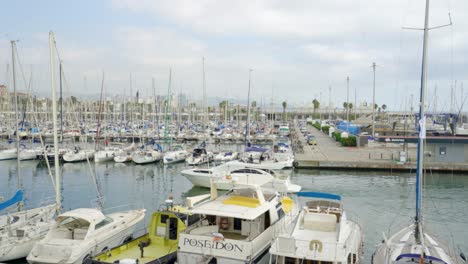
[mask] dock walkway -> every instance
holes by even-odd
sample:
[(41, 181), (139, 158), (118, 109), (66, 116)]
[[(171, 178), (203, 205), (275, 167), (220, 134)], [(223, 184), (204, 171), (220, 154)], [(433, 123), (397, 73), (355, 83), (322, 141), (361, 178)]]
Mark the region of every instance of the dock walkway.
[[(303, 153), (295, 153), (296, 168), (323, 169), (346, 170), (362, 170), (415, 171), (416, 167), (416, 149), (414, 146), (408, 150), (410, 161), (405, 163), (398, 161), (399, 153), (403, 148), (397, 144), (373, 143), (374, 145), (363, 147), (343, 147), (332, 138), (313, 127), (307, 126), (308, 132), (316, 137), (317, 142), (317, 146), (308, 145), (305, 139), (302, 135), (298, 135), (303, 141)], [(425, 164), (425, 169), (429, 170), (445, 172), (468, 172), (468, 164), (438, 163)], [(299, 133), (299, 129), (294, 130)]]

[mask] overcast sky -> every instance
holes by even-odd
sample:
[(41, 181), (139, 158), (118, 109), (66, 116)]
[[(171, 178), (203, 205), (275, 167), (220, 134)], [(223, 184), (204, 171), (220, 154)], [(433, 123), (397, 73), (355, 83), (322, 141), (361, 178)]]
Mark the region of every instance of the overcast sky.
[[(338, 0), (270, 1), (172, 0), (166, 1), (144, 0), (135, 1), (129, 0), (31, 1), (1, 1), (2, 19), (0, 31), (0, 83), (7, 81), (6, 64), (11, 63), (10, 39), (20, 40), (17, 45), (25, 77), (29, 80), (32, 70), (34, 91), (46, 95), (50, 89), (48, 30), (54, 30), (71, 95), (99, 94), (101, 74), (105, 71), (105, 86), (109, 94), (129, 94), (129, 74), (133, 75), (133, 92), (151, 96), (151, 78), (155, 77), (158, 94), (166, 94), (170, 67), (173, 71), (173, 92), (181, 91), (195, 98), (202, 97), (202, 57), (205, 57), (206, 83), (208, 95), (243, 99), (247, 97), (248, 73), (252, 68), (252, 95), (254, 99), (270, 104), (273, 95), (276, 103), (286, 100), (290, 105), (309, 103), (321, 94), (322, 105), (328, 104), (330, 85), (332, 102), (341, 106), (346, 99), (346, 77), (350, 76), (350, 101), (354, 103), (355, 88), (358, 102), (372, 100), (372, 61), (377, 63), (376, 101), (379, 105), (385, 102), (392, 110), (406, 110), (411, 93), (416, 99), (419, 93), (422, 46), (422, 31), (402, 30), (402, 27), (423, 27), (424, 0)], [(467, 79), (468, 35), (467, 0), (438, 0), (431, 3), (431, 26), (447, 24), (451, 13), (454, 26), (435, 30), (430, 32), (428, 101), (431, 109), (437, 102), (437, 110), (450, 111), (450, 92), (452, 81), (457, 80), (455, 109), (460, 106), (463, 82)], [(20, 89), (25, 90), (24, 81), (20, 78)], [(437, 96), (433, 93), (437, 86)]]

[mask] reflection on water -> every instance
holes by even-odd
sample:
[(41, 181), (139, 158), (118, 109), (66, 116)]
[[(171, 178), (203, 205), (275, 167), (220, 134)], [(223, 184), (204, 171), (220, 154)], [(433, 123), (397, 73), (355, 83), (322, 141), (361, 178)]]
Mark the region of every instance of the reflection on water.
[[(184, 197), (209, 193), (207, 188), (194, 187), (179, 172), (185, 168), (185, 164), (173, 164), (165, 167), (161, 164), (135, 165), (109, 162), (111, 163), (93, 164), (91, 168), (85, 163), (68, 163), (61, 166), (63, 201), (64, 210), (91, 206), (97, 197), (96, 187), (91, 176), (91, 170), (97, 175), (98, 185), (104, 197), (105, 209), (132, 206), (144, 206), (147, 210), (147, 221), (151, 212), (157, 210), (171, 193), (177, 202), (181, 202)], [(413, 174), (405, 173), (359, 172), (306, 170), (297, 170), (291, 173), (292, 181), (303, 186), (304, 190), (324, 191), (343, 195), (344, 206), (358, 214), (364, 230), (365, 248), (365, 263), (369, 263), (371, 254), (382, 237), (382, 232), (393, 231), (412, 220), (414, 213), (414, 190), (415, 178)], [(423, 213), (427, 226), (448, 241), (455, 244), (468, 253), (468, 176), (428, 173), (425, 178)], [(34, 206), (48, 197), (54, 196), (52, 185), (45, 166), (35, 161), (26, 161), (21, 163), (26, 200), (26, 206)], [(13, 195), (17, 187), (18, 181), (16, 175), (16, 161), (0, 161), (0, 195), (6, 197)]]

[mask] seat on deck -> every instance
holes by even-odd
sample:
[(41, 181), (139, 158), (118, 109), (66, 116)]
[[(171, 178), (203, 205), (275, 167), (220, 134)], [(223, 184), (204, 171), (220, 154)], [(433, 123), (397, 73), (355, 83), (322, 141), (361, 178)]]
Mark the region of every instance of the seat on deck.
[(336, 215), (332, 214), (329, 214), (311, 213), (310, 212), (305, 214), (304, 213), (303, 224), (304, 229), (313, 230), (317, 231), (332, 232), (336, 230), (336, 226), (337, 220)]
[(88, 229), (86, 228), (76, 228), (78, 229), (74, 229), (74, 231), (73, 235), (74, 235), (73, 239), (76, 240), (84, 240), (88, 231)]

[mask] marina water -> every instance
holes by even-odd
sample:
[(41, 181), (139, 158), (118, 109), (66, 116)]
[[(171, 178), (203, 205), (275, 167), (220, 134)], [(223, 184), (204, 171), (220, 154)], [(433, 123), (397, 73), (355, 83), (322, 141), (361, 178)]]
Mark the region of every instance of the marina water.
[[(342, 195), (345, 202), (346, 209), (357, 214), (364, 229), (364, 263), (370, 263), (371, 254), (382, 239), (382, 230), (394, 231), (410, 222), (414, 212), (414, 190), (415, 178), (414, 173), (398, 172), (356, 172), (305, 170), (290, 171), (293, 182), (302, 186), (304, 190), (309, 190), (334, 193)], [(144, 206), (147, 210), (146, 224), (152, 211), (156, 211), (172, 192), (176, 202), (181, 202), (184, 197), (208, 193), (208, 189), (195, 187), (179, 173), (187, 165), (183, 163), (165, 166), (159, 163), (146, 165), (120, 164), (111, 162), (91, 165), (96, 174), (99, 188), (104, 196), (106, 211), (122, 210), (130, 207)], [(424, 190), (424, 213), (427, 226), (443, 237), (445, 241), (456, 244), (464, 252), (468, 252), (468, 228), (466, 224), (468, 217), (468, 176), (455, 174), (438, 174), (428, 172), (425, 177)], [(98, 196), (87, 163), (68, 163), (61, 166), (63, 181), (62, 189), (64, 210), (91, 206)], [(49, 197), (53, 199), (53, 188), (45, 165), (37, 161), (21, 161), (24, 188), (26, 197), (25, 208), (37, 205)], [(17, 188), (16, 160), (0, 161), (0, 193), (7, 198), (13, 195)], [(24, 263), (24, 259), (14, 263)], [(143, 223), (139, 228), (143, 231)]]

